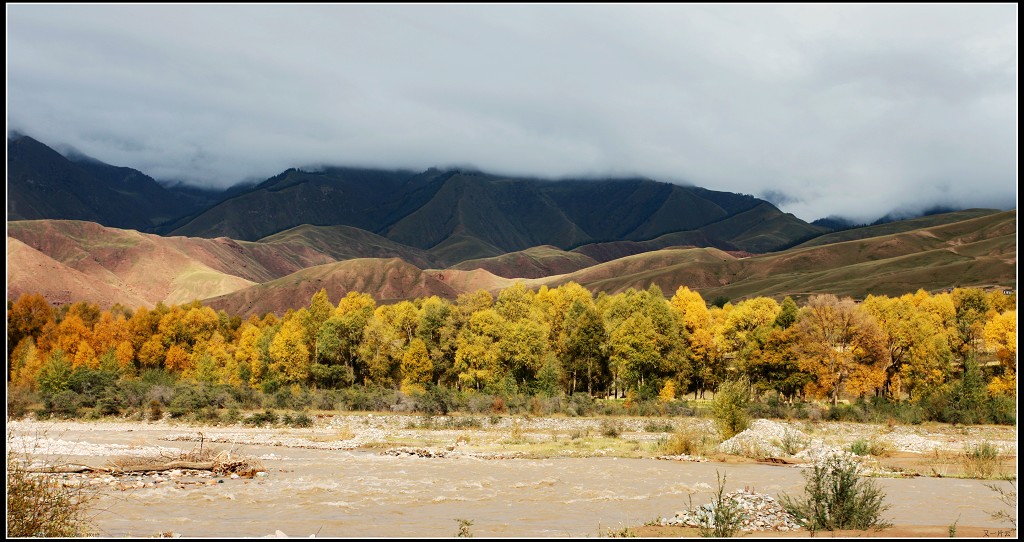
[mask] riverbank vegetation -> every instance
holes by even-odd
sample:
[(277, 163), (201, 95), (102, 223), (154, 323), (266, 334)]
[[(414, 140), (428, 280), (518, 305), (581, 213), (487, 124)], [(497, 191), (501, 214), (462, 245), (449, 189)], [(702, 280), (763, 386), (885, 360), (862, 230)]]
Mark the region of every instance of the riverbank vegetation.
[(301, 425), (308, 410), (389, 411), (393, 412), (557, 415), (699, 415), (719, 413), (737, 433), (746, 417), (908, 423), (936, 422), (1016, 424), (1016, 295), (970, 288), (932, 294), (922, 291), (898, 297), (870, 296), (860, 303), (830, 295), (811, 296), (804, 305), (762, 297), (709, 306), (698, 293), (681, 286), (668, 300), (656, 287), (596, 297), (574, 282), (533, 292), (518, 283), (494, 296), (482, 290), (450, 301), (435, 297), (379, 306), (369, 295), (351, 292), (334, 304), (323, 290), (313, 295), (308, 306), (281, 316), (270, 314), (245, 320), (198, 304), (132, 309), (116, 306), (107, 311), (85, 301), (53, 309), (41, 296), (27, 294), (8, 304), (8, 308), (8, 416), (13, 416), (179, 418), (208, 422), (261, 421), (250, 411), (291, 410), (288, 422)]

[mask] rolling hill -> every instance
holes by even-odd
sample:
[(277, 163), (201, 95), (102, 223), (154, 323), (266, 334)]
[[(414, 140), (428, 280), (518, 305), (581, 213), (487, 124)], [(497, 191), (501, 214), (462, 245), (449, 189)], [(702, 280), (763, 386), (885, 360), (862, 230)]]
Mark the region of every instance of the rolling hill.
[[(449, 298), (480, 289), (495, 292), (521, 279), (530, 288), (576, 282), (593, 291), (610, 293), (657, 284), (669, 295), (684, 284), (710, 299), (721, 296), (733, 299), (756, 296), (803, 298), (814, 293), (832, 293), (860, 298), (870, 294), (898, 295), (922, 289), (933, 291), (958, 286), (1016, 286), (1016, 211), (968, 214), (967, 219), (896, 233), (758, 255), (730, 252), (712, 247), (669, 247), (599, 262), (582, 253), (542, 246), (487, 259), (463, 262), (448, 270), (427, 265), (432, 255), (360, 230), (344, 227), (300, 227), (256, 242), (152, 235), (76, 221), (19, 221), (8, 223), (8, 300), (23, 292), (39, 291), (54, 303), (87, 299), (105, 306), (187, 302), (197, 298), (241, 315), (300, 308), (321, 288), (327, 288), (332, 300), (350, 291), (368, 292), (381, 303), (432, 295)], [(418, 258), (424, 265), (409, 263), (404, 258)]]
[(712, 249), (666, 249), (622, 258), (546, 281), (550, 286), (574, 280), (593, 291), (618, 292), (630, 287), (641, 288), (654, 283), (669, 293), (682, 284), (699, 291), (707, 299), (722, 296), (732, 299), (759, 296), (803, 298), (814, 293), (831, 293), (861, 298), (869, 294), (899, 295), (922, 288), (930, 291), (959, 286), (1016, 286), (1016, 211), (1006, 211), (910, 231), (819, 246), (801, 247), (779, 252), (740, 258)]
[(464, 270), (483, 269), (494, 275), (507, 278), (538, 278), (574, 272), (597, 264), (597, 260), (583, 254), (575, 252), (568, 252), (549, 245), (545, 245), (520, 251), (507, 253), (496, 257), (464, 261), (449, 267), (455, 270)]

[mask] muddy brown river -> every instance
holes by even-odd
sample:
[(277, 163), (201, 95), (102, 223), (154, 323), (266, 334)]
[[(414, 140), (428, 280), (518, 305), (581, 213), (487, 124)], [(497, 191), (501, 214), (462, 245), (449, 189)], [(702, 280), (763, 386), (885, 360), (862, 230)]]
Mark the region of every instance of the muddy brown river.
[[(476, 537), (595, 537), (662, 517), (670, 517), (682, 509), (710, 501), (717, 471), (727, 476), (726, 491), (743, 487), (772, 496), (801, 494), (804, 481), (801, 468), (784, 465), (700, 463), (647, 459), (603, 458), (506, 459), (394, 457), (367, 450), (325, 450), (237, 444), (234, 452), (263, 458), (268, 476), (250, 479), (214, 477), (212, 483), (181, 486), (171, 483), (124, 491), (104, 489), (93, 520), (104, 537), (145, 537), (172, 531), (186, 537), (264, 537), (280, 531), (294, 537), (455, 537), (461, 518), (473, 522), (469, 529)], [(877, 479), (891, 507), (883, 516), (899, 525), (967, 525), (1000, 527), (988, 514), (1001, 506), (983, 480), (918, 477), (906, 479)], [(65, 441), (103, 445), (155, 445), (190, 451), (195, 443), (158, 440), (168, 430), (141, 430), (128, 432), (68, 430), (56, 436)], [(68, 456), (67, 460), (97, 462), (97, 458)]]

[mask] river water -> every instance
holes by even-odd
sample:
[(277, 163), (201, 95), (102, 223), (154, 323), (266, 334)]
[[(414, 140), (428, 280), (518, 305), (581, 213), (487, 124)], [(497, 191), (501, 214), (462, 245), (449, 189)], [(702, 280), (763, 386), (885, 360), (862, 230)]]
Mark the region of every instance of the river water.
[[(745, 487), (772, 496), (803, 493), (802, 469), (783, 465), (699, 463), (648, 459), (601, 458), (505, 459), (394, 457), (371, 451), (322, 450), (239, 444), (234, 451), (262, 458), (269, 475), (251, 479), (213, 478), (214, 483), (180, 487), (170, 483), (125, 491), (105, 491), (99, 501), (94, 521), (105, 537), (150, 536), (170, 531), (186, 537), (264, 537), (279, 532), (295, 537), (454, 537), (459, 530), (459, 518), (473, 522), (468, 528), (475, 537), (594, 537), (686, 510), (690, 496), (694, 506), (710, 501), (718, 472), (727, 476), (726, 491)], [(984, 481), (943, 478), (881, 479), (874, 479), (883, 489), (891, 507), (883, 516), (899, 525), (950, 525), (999, 526), (988, 514), (1001, 507)], [(145, 442), (187, 450), (194, 449), (191, 442), (157, 442), (155, 433), (67, 432), (61, 439), (110, 445)]]

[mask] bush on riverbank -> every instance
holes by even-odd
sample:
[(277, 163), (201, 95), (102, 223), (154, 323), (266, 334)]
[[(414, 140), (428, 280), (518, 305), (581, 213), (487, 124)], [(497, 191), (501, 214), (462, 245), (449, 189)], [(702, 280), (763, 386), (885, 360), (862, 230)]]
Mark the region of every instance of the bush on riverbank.
[(23, 459), (9, 449), (6, 462), (7, 506), (7, 537), (44, 537), (48, 538), (67, 537), (82, 537), (91, 535), (91, 527), (88, 520), (89, 505), (94, 496), (83, 486), (72, 487), (63, 485), (52, 475), (28, 473)]
[[(19, 386), (8, 386), (8, 416), (15, 420), (32, 412), (38, 418), (77, 418), (122, 417), (156, 420), (168, 413), (172, 418), (208, 423), (236, 423), (240, 418), (223, 415), (224, 410), (257, 412), (265, 409), (420, 413), (430, 415), (461, 413), (476, 415), (579, 416), (691, 416), (702, 417), (715, 415), (716, 403), (723, 421), (741, 429), (743, 419), (825, 420), (885, 424), (918, 424), (929, 421), (966, 424), (973, 423), (1016, 424), (1016, 405), (1011, 397), (966, 394), (963, 386), (936, 389), (915, 402), (897, 402), (878, 397), (862, 398), (832, 406), (799, 402), (786, 403), (776, 394), (768, 393), (762, 398), (743, 403), (726, 382), (714, 400), (619, 399), (594, 397), (586, 393), (558, 394), (486, 393), (429, 385), (423, 393), (408, 395), (391, 388), (356, 385), (341, 389), (312, 388), (296, 385), (263, 390), (244, 385), (214, 384), (181, 380), (162, 370), (150, 370), (135, 378), (113, 378), (99, 370), (76, 368), (68, 386), (33, 391)], [(972, 404), (971, 416), (951, 414), (956, 404)]]
[(781, 495), (780, 500), (787, 511), (799, 519), (809, 531), (826, 530), (884, 528), (892, 525), (880, 516), (889, 507), (884, 503), (885, 495), (872, 480), (860, 477), (858, 473), (858, 461), (844, 455), (834, 454), (818, 460), (805, 474), (806, 482), (804, 498), (793, 498), (787, 495)]

